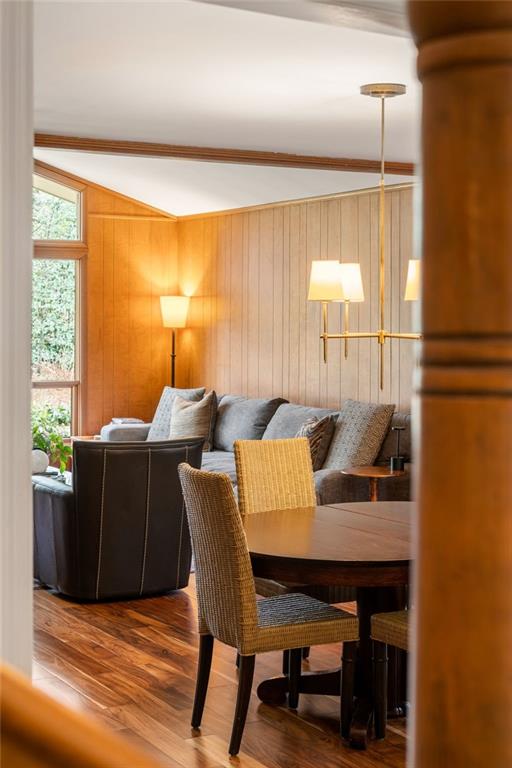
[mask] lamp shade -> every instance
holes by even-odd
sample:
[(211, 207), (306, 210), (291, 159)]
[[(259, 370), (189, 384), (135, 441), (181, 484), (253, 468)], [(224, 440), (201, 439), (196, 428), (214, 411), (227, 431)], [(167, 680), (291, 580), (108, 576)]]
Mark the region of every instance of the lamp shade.
[(160, 298), (162, 321), (164, 327), (177, 328), (181, 328), (186, 326), (187, 313), (190, 299), (185, 296), (161, 296)]
[(419, 299), (420, 291), (421, 269), (421, 264), (419, 259), (411, 259), (408, 263), (408, 268), (406, 285), (404, 299), (406, 301), (414, 301)]
[(344, 299), (344, 296), (341, 281), (340, 262), (332, 260), (312, 260), (309, 287), (308, 300), (313, 301), (339, 301)]
[(361, 274), (361, 271), (359, 263), (340, 263), (341, 275), (341, 279), (344, 296), (344, 301), (357, 302), (364, 302), (364, 293)]

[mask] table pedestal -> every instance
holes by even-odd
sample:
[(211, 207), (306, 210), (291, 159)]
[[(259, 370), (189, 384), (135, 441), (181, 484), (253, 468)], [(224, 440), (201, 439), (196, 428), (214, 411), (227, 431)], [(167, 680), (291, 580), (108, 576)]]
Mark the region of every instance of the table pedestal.
[[(354, 709), (350, 733), (350, 743), (353, 748), (366, 749), (373, 711), (373, 681), (372, 642), (370, 636), (370, 621), (372, 613), (399, 610), (405, 607), (406, 595), (404, 588), (357, 588), (357, 600), (360, 638), (356, 666), (355, 696)], [(389, 653), (388, 695), (388, 717), (399, 717), (405, 715), (405, 681), (403, 655), (390, 648)], [(300, 693), (340, 696), (340, 668), (321, 672), (302, 672), (299, 689)], [(267, 704), (276, 706), (285, 704), (288, 690), (288, 679), (284, 675), (264, 681), (258, 686), (257, 693), (260, 700)]]

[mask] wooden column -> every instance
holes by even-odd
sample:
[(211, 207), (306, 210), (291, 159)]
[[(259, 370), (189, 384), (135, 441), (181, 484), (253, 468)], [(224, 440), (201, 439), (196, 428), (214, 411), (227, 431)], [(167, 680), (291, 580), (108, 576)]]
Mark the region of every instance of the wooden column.
[(423, 88), (422, 150), (423, 156), (423, 346), (416, 401), (420, 455), (418, 482), (419, 509), (416, 620), (417, 654), (414, 675), (414, 736), (410, 764), (418, 768), (505, 768), (512, 765), (512, 2), (409, 2), (410, 23), (419, 48), (418, 69)]

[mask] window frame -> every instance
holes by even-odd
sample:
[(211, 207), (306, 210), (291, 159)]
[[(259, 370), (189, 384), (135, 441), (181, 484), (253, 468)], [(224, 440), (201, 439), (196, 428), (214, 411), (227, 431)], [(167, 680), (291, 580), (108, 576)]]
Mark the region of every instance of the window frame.
[(86, 334), (85, 317), (86, 283), (86, 268), (88, 252), (86, 219), (87, 207), (87, 188), (85, 184), (76, 180), (64, 173), (58, 173), (35, 160), (33, 173), (50, 179), (79, 192), (80, 240), (33, 240), (33, 259), (76, 260), (75, 308), (75, 379), (66, 381), (60, 380), (31, 381), (31, 389), (57, 389), (62, 388), (71, 390), (71, 414), (70, 435), (75, 436), (81, 433), (84, 420), (83, 408), (84, 404), (83, 392), (85, 379), (86, 358), (85, 349)]

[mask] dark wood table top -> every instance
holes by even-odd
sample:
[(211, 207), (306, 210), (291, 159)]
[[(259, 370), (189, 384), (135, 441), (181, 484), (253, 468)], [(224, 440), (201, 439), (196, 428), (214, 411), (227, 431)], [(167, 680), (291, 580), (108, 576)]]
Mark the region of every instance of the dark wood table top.
[(342, 504), (266, 512), (248, 515), (245, 522), (248, 543), (255, 575), (290, 580), (307, 578), (307, 583), (332, 583), (374, 586), (407, 583), (411, 556), (410, 543), (414, 504), (410, 502), (389, 502), (385, 501)]
[(379, 479), (380, 478), (397, 477), (405, 475), (405, 470), (393, 470), (388, 466), (355, 466), (340, 470), (342, 474), (359, 477), (375, 478)]

